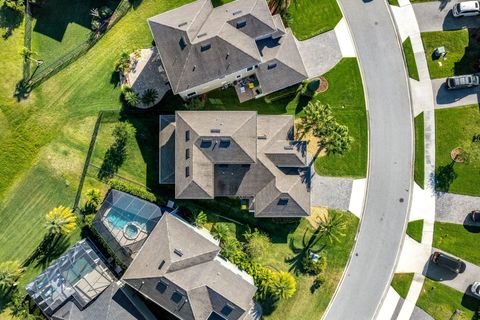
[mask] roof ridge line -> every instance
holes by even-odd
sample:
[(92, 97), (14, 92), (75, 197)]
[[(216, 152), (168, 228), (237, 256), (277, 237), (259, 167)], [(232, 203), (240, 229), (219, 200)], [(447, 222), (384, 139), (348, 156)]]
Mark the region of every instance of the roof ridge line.
[[(257, 117), (258, 113), (255, 111), (254, 111), (251, 117), (247, 118), (231, 135), (231, 137), (240, 147), (240, 145), (234, 137), (234, 136), (243, 126), (246, 123), (253, 117), (255, 117), (255, 121), (256, 131), (255, 135), (257, 136), (258, 132), (258, 124)], [(255, 157), (257, 154), (257, 143), (255, 140)], [(255, 162), (256, 162), (256, 159), (252, 159), (252, 157), (245, 152), (249, 158)], [(256, 156), (255, 158), (257, 158)]]
[[(194, 17), (193, 21), (192, 19), (192, 24), (198, 16), (206, 4), (209, 3), (212, 5), (212, 9), (209, 13), (206, 19), (204, 20), (199, 29), (199, 31), (201, 30), (205, 23), (208, 19), (215, 8), (214, 9), (212, 2), (211, 4), (211, 0), (203, 0), (204, 2), (202, 6), (200, 8)], [(198, 36), (198, 32), (194, 35), (193, 39), (194, 39)], [(188, 35), (188, 27), (186, 31), (187, 33), (187, 37)], [(192, 41), (191, 41), (192, 43), (194, 42)]]

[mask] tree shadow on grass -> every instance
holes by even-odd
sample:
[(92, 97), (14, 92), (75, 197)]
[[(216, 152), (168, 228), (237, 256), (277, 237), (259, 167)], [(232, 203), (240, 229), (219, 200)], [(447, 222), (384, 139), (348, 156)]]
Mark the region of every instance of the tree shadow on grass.
[(3, 33), (2, 38), (6, 40), (13, 34), (13, 30), (19, 27), (22, 21), (23, 17), (23, 12), (15, 10), (7, 7), (5, 3), (0, 7), (0, 28), (5, 28), (5, 32)]
[(447, 165), (438, 167), (435, 172), (435, 188), (437, 192), (448, 192), (450, 187), (450, 186), (457, 177), (458, 176), (454, 169), (455, 161), (450, 161), (452, 162)]
[(262, 308), (262, 314), (267, 316), (272, 314), (274, 312), (278, 305), (278, 299), (270, 296), (259, 300), (258, 302), (259, 302)]
[(309, 230), (306, 230), (302, 238), (301, 246), (297, 246), (293, 238), (291, 238), (289, 244), (290, 250), (294, 253), (293, 257), (286, 259), (286, 262), (290, 264), (289, 272), (293, 271), (296, 274), (303, 273), (304, 271), (303, 264), (304, 260), (311, 252), (315, 253), (319, 253), (325, 249), (326, 245), (319, 242), (322, 238), (322, 234), (320, 233), (320, 229), (317, 229), (308, 237)]
[(46, 234), (40, 243), (29, 258), (25, 261), (24, 265), (28, 267), (32, 265), (35, 267), (42, 267), (43, 269), (47, 267), (67, 250), (69, 246), (69, 242), (67, 237), (63, 236), (57, 236), (50, 234)]

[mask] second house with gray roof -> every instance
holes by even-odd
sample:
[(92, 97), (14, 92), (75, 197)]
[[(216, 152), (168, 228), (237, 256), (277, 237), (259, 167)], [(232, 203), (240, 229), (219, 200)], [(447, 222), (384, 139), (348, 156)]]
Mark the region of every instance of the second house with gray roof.
[(175, 184), (175, 197), (179, 199), (212, 199), (218, 196), (227, 196), (238, 197), (249, 200), (249, 207), (256, 217), (304, 217), (310, 215), (310, 171), (307, 162), (306, 141), (294, 141), (294, 117), (289, 115), (259, 115), (254, 111), (179, 111), (174, 115), (160, 116), (160, 184)]

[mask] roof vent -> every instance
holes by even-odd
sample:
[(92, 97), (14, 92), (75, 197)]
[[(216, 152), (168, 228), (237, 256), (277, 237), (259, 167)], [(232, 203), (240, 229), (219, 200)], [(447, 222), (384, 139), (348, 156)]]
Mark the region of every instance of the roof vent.
[(290, 145), (284, 146), (284, 149), (287, 150), (293, 150), (294, 148), (294, 146)]
[(162, 260), (158, 268), (159, 270), (162, 269), (163, 265), (164, 267), (165, 261), (166, 260)]
[(242, 10), (238, 10), (236, 12), (235, 10), (232, 14), (233, 16), (234, 14), (234, 16), (239, 14), (242, 13)]
[(278, 201), (278, 205), (280, 205), (284, 206), (288, 204), (288, 200), (290, 199), (287, 198), (280, 198)]
[(219, 133), (222, 131), (219, 129), (211, 129), (210, 132), (213, 133)]
[(199, 38), (206, 36), (208, 34), (205, 32), (200, 34), (196, 37)]
[(246, 20), (241, 20), (243, 21), (238, 21), (236, 24), (236, 28), (239, 29), (240, 29), (246, 26), (247, 23)]
[(265, 135), (261, 135), (257, 137), (257, 139), (262, 140), (266, 140), (267, 139), (267, 135), (263, 134)]
[(203, 52), (209, 50), (211, 47), (211, 45), (212, 44), (208, 43), (201, 46), (201, 52)]
[(182, 22), (184, 23), (180, 23), (178, 26), (178, 27), (182, 27), (187, 25), (187, 22)]
[(183, 255), (182, 251), (178, 249), (174, 249), (174, 253), (180, 257), (184, 256)]

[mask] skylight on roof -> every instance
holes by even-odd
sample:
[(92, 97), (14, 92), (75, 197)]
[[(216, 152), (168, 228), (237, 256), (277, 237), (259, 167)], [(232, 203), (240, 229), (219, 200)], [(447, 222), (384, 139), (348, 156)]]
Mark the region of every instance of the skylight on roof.
[(182, 22), (184, 23), (180, 23), (178, 26), (178, 27), (182, 27), (187, 25), (187, 22)]
[(208, 43), (201, 46), (201, 52), (203, 52), (209, 50), (211, 47), (211, 45), (212, 44)]
[(219, 129), (211, 129), (210, 132), (213, 133), (219, 133), (222, 131)]
[(179, 41), (179, 45), (182, 51), (187, 45), (184, 37), (182, 36)]
[(237, 10), (233, 12), (232, 15), (234, 15), (234, 16), (239, 14), (242, 13), (242, 10)]
[(180, 257), (184, 255), (183, 254), (181, 250), (179, 249), (174, 249), (174, 253), (178, 256)]
[(196, 37), (199, 38), (206, 36), (208, 34), (205, 32), (200, 34)]
[(236, 22), (236, 28), (239, 29), (240, 29), (246, 26), (247, 23), (246, 20), (243, 20)]

